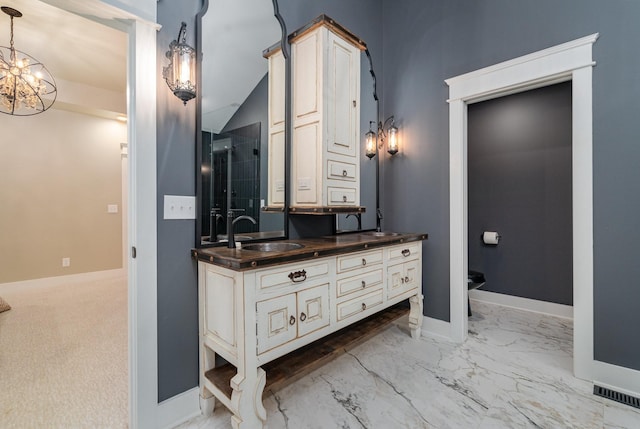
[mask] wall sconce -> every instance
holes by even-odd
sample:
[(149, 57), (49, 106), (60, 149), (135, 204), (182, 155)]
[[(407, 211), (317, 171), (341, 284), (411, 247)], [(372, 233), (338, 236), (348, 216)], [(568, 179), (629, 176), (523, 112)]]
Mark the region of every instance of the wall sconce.
[(186, 44), (186, 23), (182, 22), (180, 30), (177, 39), (172, 41), (166, 54), (170, 61), (169, 65), (163, 69), (163, 76), (167, 84), (174, 94), (177, 97), (183, 101), (184, 105), (196, 95), (195, 76), (196, 64), (195, 66), (196, 54), (195, 49)]
[[(383, 122), (378, 123), (377, 135), (371, 128), (375, 121), (370, 121), (370, 130), (365, 135), (365, 153), (368, 158), (371, 159), (376, 156), (378, 150), (383, 148), (385, 137), (388, 141), (387, 146), (387, 152), (392, 156), (398, 153), (398, 129), (394, 123), (394, 116), (392, 115)], [(385, 128), (390, 121), (391, 124), (385, 132)], [(379, 143), (375, 144), (377, 140)]]

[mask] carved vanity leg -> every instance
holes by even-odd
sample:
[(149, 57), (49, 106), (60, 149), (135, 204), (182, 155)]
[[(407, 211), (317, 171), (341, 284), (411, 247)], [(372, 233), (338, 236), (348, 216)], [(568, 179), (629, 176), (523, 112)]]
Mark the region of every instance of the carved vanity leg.
[(200, 372), (199, 370), (200, 377), (200, 397), (199, 399), (201, 412), (205, 416), (209, 416), (212, 414), (215, 407), (215, 398), (211, 392), (204, 387), (204, 376), (205, 372), (215, 367), (215, 353), (207, 347), (200, 342)]
[(412, 338), (416, 339), (420, 337), (421, 333), (421, 329), (423, 318), (423, 296), (420, 292), (409, 299), (410, 305), (409, 322), (409, 326), (411, 333)]
[(266, 372), (261, 368), (257, 368), (255, 372), (250, 376), (244, 377), (239, 373), (231, 379), (231, 386), (233, 390), (231, 399), (234, 406), (238, 411), (238, 415), (235, 414), (231, 417), (232, 429), (257, 429), (265, 427), (266, 421), (266, 410), (263, 405), (262, 398), (263, 391), (266, 383)]

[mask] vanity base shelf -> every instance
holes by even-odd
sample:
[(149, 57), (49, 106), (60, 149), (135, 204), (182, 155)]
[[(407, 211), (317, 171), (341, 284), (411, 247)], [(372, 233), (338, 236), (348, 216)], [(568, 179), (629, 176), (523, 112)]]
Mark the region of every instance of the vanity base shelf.
[[(394, 321), (408, 314), (410, 309), (402, 302), (384, 310), (279, 358), (262, 366), (266, 373), (266, 385), (263, 391), (263, 399), (296, 381), (368, 340), (384, 330)], [(204, 376), (217, 388), (230, 398), (232, 393), (231, 382), (232, 377), (236, 375), (236, 369), (231, 363), (207, 371)]]

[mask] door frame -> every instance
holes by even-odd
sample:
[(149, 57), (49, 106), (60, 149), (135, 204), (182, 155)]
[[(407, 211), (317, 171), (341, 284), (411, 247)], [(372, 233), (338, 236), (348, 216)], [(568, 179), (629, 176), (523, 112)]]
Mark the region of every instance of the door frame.
[[(136, 5), (119, 0), (41, 0), (48, 4), (127, 33), (127, 103), (128, 173), (127, 218), (128, 308), (129, 428), (155, 428), (163, 425), (167, 413), (159, 413), (157, 361), (157, 226), (156, 129), (156, 82), (157, 78), (156, 43), (157, 31), (161, 28), (156, 22), (157, 5), (154, 0), (138, 0)], [(135, 246), (137, 255), (133, 258), (130, 251)]]
[(467, 105), (473, 103), (566, 81), (572, 81), (572, 180), (573, 248), (574, 376), (585, 379), (592, 379), (594, 355), (593, 348), (593, 179), (592, 118), (592, 70), (595, 63), (592, 59), (592, 47), (600, 35), (596, 33), (585, 37), (508, 61), (444, 80), (449, 87), (450, 141), (450, 337), (460, 343), (466, 340), (468, 332), (467, 301), (468, 243), (467, 150)]

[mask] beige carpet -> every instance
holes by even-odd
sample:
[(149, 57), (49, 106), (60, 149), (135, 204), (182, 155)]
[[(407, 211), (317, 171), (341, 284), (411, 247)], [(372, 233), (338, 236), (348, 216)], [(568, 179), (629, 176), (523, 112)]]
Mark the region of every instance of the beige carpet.
[(0, 294), (11, 303), (12, 310), (0, 314), (0, 428), (126, 428), (128, 419), (127, 327), (127, 287), (125, 278), (112, 278), (105, 280), (54, 286), (20, 287), (9, 285), (0, 286)]

